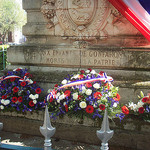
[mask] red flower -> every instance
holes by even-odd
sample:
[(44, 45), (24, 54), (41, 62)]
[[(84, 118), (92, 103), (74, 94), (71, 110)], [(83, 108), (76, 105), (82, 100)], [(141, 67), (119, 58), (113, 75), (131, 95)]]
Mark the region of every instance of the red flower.
[(86, 83), (86, 87), (90, 88), (91, 86), (92, 88), (92, 83), (88, 82)]
[(52, 96), (49, 100), (50, 104), (53, 100), (53, 97)]
[(143, 99), (142, 97), (142, 102), (144, 102), (144, 103), (148, 101), (150, 99), (148, 97), (144, 97)]
[(16, 71), (18, 71), (23, 70), (21, 68), (17, 68)]
[(16, 93), (20, 90), (19, 89), (18, 87), (14, 87), (13, 90), (14, 93)]
[(144, 112), (144, 107), (140, 107), (138, 110), (140, 114), (143, 114)]
[(13, 82), (15, 81), (15, 78), (11, 78), (10, 81)]
[(32, 100), (29, 102), (29, 106), (33, 107), (34, 105), (34, 104)]
[(122, 108), (122, 112), (125, 114), (129, 114), (129, 110), (128, 107), (124, 106)]
[(65, 96), (68, 97), (70, 96), (71, 91), (70, 90), (66, 90), (64, 93)]
[(57, 85), (56, 83), (54, 87), (58, 87), (58, 83)]
[(18, 97), (18, 101), (21, 102), (22, 102), (22, 97), (20, 97), (22, 96)]
[(104, 73), (105, 72), (101, 71), (99, 73), (102, 77)]
[(84, 96), (78, 95), (78, 100), (81, 100), (83, 97)]
[(41, 93), (41, 89), (39, 88), (37, 88), (35, 92), (37, 93), (35, 94), (40, 94)]
[(32, 78), (32, 74), (28, 73), (25, 73), (25, 76)]
[(86, 108), (86, 112), (91, 114), (92, 113), (94, 112), (94, 107), (92, 105), (88, 105)]
[(20, 85), (24, 87), (25, 85), (26, 87), (26, 82), (24, 80), (23, 83), (22, 81)]
[(81, 74), (84, 74), (86, 72), (84, 70), (80, 70)]
[(68, 112), (68, 105), (66, 103), (65, 108), (66, 112)]
[(82, 74), (80, 76), (79, 74), (79, 79), (81, 79), (85, 76)]
[(17, 97), (12, 97), (12, 101), (13, 103), (17, 102), (18, 98), (17, 100)]
[(2, 95), (2, 99), (6, 99), (7, 97), (7, 95)]
[(33, 84), (36, 84), (36, 81), (33, 81)]
[(115, 98), (114, 99), (115, 101), (119, 101), (120, 99), (120, 95), (117, 93)]
[(100, 104), (99, 106), (100, 110), (105, 110), (105, 105), (104, 104)]
[(108, 90), (110, 89), (110, 85), (107, 83), (105, 83), (104, 86), (106, 86)]
[(93, 70), (90, 68), (87, 69), (91, 72)]
[(100, 99), (102, 96), (103, 95), (99, 92), (95, 92), (94, 94), (94, 98)]

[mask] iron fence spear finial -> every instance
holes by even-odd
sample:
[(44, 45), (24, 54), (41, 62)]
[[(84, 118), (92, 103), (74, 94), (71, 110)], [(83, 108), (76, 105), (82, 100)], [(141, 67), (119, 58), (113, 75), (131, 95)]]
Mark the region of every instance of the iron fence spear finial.
[(45, 109), (44, 123), (42, 127), (40, 127), (40, 131), (41, 133), (45, 138), (44, 143), (45, 141), (44, 146), (44, 150), (52, 150), (51, 145), (52, 145), (50, 137), (51, 138), (54, 134), (56, 129), (51, 126), (51, 124), (48, 110), (47, 105)]
[(101, 146), (101, 150), (108, 150), (109, 149), (108, 144), (108, 142), (112, 137), (114, 133), (113, 129), (112, 131), (111, 129), (110, 131), (108, 118), (107, 111), (106, 109), (104, 115), (104, 116), (101, 129), (98, 131), (97, 130), (97, 135), (100, 140), (102, 141)]

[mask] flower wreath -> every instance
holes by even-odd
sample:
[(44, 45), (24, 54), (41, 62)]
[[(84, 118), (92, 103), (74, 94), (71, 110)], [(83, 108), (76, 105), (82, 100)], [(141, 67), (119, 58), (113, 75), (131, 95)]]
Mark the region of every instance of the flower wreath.
[(150, 122), (150, 94), (149, 94), (146, 96), (143, 95), (145, 94), (141, 91), (139, 96), (138, 97), (139, 99), (137, 103), (133, 103), (131, 100), (129, 103), (122, 107), (122, 110), (124, 114), (128, 115), (132, 114), (131, 115), (139, 116), (137, 117), (143, 119), (141, 120), (145, 119), (143, 120), (148, 121)]
[(27, 70), (27, 69), (18, 68), (11, 71), (9, 71), (5, 73), (7, 75), (2, 76), (0, 79), (0, 110), (7, 111), (14, 111), (14, 110), (23, 112), (28, 111), (38, 110), (43, 108), (45, 104), (43, 100), (42, 102), (41, 94), (42, 90), (37, 84), (35, 81), (32, 81), (32, 74), (28, 73)]
[(112, 118), (118, 118), (123, 119), (124, 115), (119, 104), (120, 96), (118, 93), (118, 87), (113, 86), (111, 82), (113, 81), (113, 78), (107, 75), (105, 72), (101, 71), (98, 74), (96, 71), (89, 68), (89, 69), (85, 71), (83, 70), (80, 71), (76, 74), (68, 75), (68, 78), (66, 78), (62, 81), (60, 85), (56, 84), (53, 90), (48, 94), (46, 98), (48, 105), (49, 109), (52, 113), (51, 118), (55, 119), (59, 116), (64, 116), (62, 115), (68, 114), (69, 116), (73, 116), (82, 118), (85, 116), (89, 117), (93, 119), (98, 118), (102, 118), (104, 113), (104, 110), (107, 109), (109, 117)]

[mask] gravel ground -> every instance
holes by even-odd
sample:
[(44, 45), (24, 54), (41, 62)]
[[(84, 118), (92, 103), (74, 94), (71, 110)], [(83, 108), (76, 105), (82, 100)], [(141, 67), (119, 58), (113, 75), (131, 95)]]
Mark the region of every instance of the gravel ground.
[[(31, 135), (19, 134), (7, 132), (2, 131), (1, 133), (0, 131), (0, 135), (2, 139), (2, 143), (6, 144), (17, 145), (21, 146), (34, 147), (43, 148), (44, 142), (44, 137), (32, 136)], [(56, 150), (100, 150), (100, 144), (99, 146), (95, 145), (91, 145), (83, 143), (74, 142), (70, 141), (55, 139), (53, 137), (52, 142), (52, 148)], [(134, 150), (136, 149), (132, 149), (123, 147), (118, 147), (110, 146), (109, 150)]]

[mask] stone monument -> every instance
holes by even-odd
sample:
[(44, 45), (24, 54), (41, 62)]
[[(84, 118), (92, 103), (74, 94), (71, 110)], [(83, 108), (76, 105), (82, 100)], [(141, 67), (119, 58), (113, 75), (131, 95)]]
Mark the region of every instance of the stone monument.
[(13, 69), (19, 67), (28, 68), (34, 75), (46, 92), (48, 88), (52, 88), (55, 84), (60, 82), (67, 74), (82, 69), (91, 68), (97, 71), (104, 71), (115, 79), (113, 84), (120, 87), (121, 102), (125, 103), (129, 100), (133, 100), (137, 98), (136, 96), (141, 89), (146, 93), (150, 85), (148, 81), (150, 78), (150, 47), (149, 43), (142, 34), (111, 5), (108, 0), (23, 0), (23, 8), (27, 13), (27, 23), (23, 28), (23, 34), (26, 36), (27, 40), (25, 44), (17, 46), (12, 46), (8, 51), (8, 62), (12, 64), (6, 67), (9, 69)]

